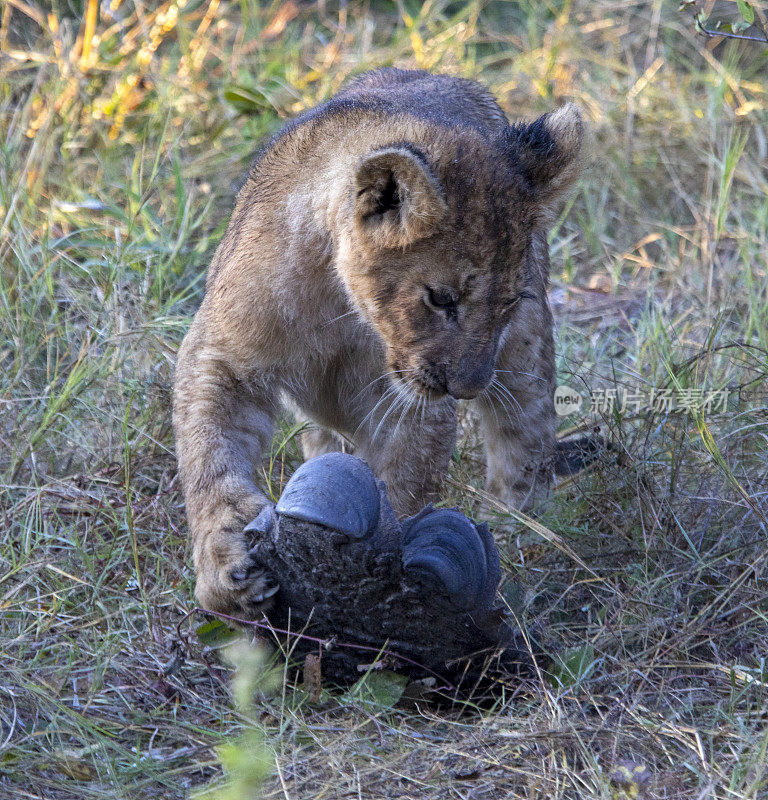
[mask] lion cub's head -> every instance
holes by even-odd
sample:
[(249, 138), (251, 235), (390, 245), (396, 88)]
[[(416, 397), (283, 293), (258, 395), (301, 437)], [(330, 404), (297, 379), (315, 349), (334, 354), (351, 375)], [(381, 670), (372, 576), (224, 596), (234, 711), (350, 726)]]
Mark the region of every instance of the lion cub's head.
[(337, 267), (354, 305), (381, 336), (386, 350), (387, 368), (401, 388), (435, 399), (448, 394), (456, 398), (473, 398), (491, 382), (501, 333), (521, 302), (544, 291), (545, 281), (529, 273), (534, 262), (526, 257), (534, 232), (555, 199), (570, 186), (578, 174), (583, 133), (581, 114), (570, 104), (528, 125), (512, 125), (493, 142), (471, 131), (432, 130), (431, 138), (417, 135), (367, 152), (355, 166), (348, 199), (348, 219), (338, 237)]

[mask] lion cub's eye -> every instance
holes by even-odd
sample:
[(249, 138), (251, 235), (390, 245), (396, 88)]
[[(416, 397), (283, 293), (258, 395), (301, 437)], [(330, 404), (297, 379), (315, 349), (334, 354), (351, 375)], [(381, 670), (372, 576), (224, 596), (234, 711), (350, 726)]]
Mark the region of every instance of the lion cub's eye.
[(450, 311), (455, 310), (458, 302), (458, 294), (448, 289), (426, 287), (426, 298), (428, 305), (435, 309), (446, 311)]
[(522, 300), (529, 299), (536, 299), (536, 295), (529, 291), (524, 290), (518, 294), (502, 303), (502, 309), (503, 313), (507, 313), (516, 307)]

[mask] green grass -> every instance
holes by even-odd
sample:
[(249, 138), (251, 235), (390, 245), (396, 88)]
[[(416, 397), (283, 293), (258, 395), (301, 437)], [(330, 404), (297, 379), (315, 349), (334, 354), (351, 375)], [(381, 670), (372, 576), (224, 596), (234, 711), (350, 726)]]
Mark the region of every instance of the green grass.
[[(0, 3), (0, 512), (0, 798), (183, 798), (222, 775), (216, 748), (229, 741), (262, 742), (275, 754), (263, 792), (268, 797), (622, 798), (616, 768), (643, 764), (642, 797), (759, 800), (768, 793), (768, 383), (768, 85), (764, 47), (700, 39), (676, 4), (569, 1), (294, 4), (191, 0), (169, 17), (170, 3), (119, 4), (116, 20), (101, 13), (91, 54), (82, 55), (85, 2)], [(518, 584), (528, 623), (541, 625), (561, 659), (560, 682), (546, 679), (507, 689), (493, 709), (460, 713), (401, 703), (391, 708), (326, 686), (318, 706), (286, 675), (253, 705), (231, 702), (229, 666), (194, 636), (192, 578), (169, 423), (174, 353), (201, 296), (206, 265), (227, 221), (237, 184), (258, 142), (291, 115), (331, 95), (352, 73), (387, 64), (424, 67), (480, 79), (492, 88), (512, 118), (538, 114), (569, 98), (580, 104), (593, 127), (592, 157), (580, 187), (554, 227), (552, 304), (557, 316), (560, 381), (580, 389), (729, 389), (728, 408), (713, 415), (618, 410), (599, 419), (568, 417), (562, 429), (599, 425), (615, 446), (595, 467), (561, 485), (538, 514), (539, 532), (499, 511), (498, 539), (506, 567)], [(482, 481), (481, 445), (470, 417), (446, 489), (446, 500), (471, 511)], [(299, 463), (294, 440), (265, 466), (276, 480)]]

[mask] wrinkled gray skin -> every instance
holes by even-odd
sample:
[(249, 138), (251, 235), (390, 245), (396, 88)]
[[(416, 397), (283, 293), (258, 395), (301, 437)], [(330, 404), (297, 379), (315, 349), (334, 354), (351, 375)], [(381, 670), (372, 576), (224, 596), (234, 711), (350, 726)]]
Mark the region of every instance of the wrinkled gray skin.
[[(329, 453), (304, 463), (289, 482), (276, 506), (264, 510), (245, 530), (257, 534), (251, 554), (256, 565), (268, 565), (279, 586), (267, 618), (273, 626), (317, 637), (394, 651), (424, 666), (424, 670), (404, 661), (386, 666), (420, 677), (436, 673), (454, 683), (476, 679), (489, 655), (502, 651), (501, 661), (507, 669), (530, 663), (516, 628), (495, 596), (501, 576), (498, 553), (487, 525), (477, 526), (457, 510), (427, 507), (418, 514), (399, 523), (388, 501), (385, 487), (363, 461), (345, 453)], [(361, 666), (376, 661), (376, 653), (336, 646), (322, 652), (323, 676), (343, 682), (360, 678)], [(303, 640), (292, 642), (294, 656), (317, 651), (317, 644)]]

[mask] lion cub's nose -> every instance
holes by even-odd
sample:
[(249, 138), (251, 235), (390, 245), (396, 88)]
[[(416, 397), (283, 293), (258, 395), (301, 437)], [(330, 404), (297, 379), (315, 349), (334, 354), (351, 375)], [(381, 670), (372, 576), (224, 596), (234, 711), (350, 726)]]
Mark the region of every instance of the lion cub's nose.
[(468, 368), (460, 368), (455, 375), (450, 377), (447, 383), (447, 389), (449, 394), (456, 399), (472, 399), (485, 389), (492, 379), (494, 367), (493, 360), (486, 363), (481, 363)]

